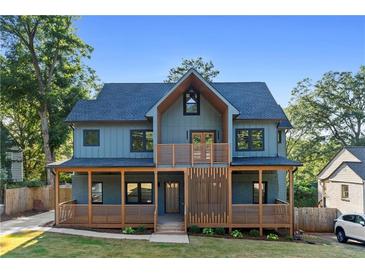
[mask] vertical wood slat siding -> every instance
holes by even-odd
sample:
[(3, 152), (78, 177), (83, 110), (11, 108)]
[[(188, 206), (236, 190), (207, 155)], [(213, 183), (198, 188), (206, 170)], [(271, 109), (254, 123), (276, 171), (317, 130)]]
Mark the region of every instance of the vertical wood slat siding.
[(187, 190), (189, 199), (187, 202), (188, 204), (187, 211), (188, 225), (211, 226), (227, 226), (227, 217), (228, 203), (227, 199), (228, 177), (228, 168), (222, 167), (218, 168), (189, 168), (187, 179), (189, 181)]

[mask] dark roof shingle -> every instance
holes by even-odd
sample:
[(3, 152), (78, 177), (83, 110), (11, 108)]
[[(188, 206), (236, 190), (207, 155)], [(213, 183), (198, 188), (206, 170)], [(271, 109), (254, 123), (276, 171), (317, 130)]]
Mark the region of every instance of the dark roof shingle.
[[(174, 85), (173, 83), (110, 83), (104, 85), (96, 100), (80, 100), (74, 107), (66, 119), (67, 122), (98, 121), (117, 121), (146, 120), (145, 113), (152, 108)], [(280, 120), (284, 122), (286, 126), (291, 126), (282, 109), (276, 102), (265, 83), (261, 82), (218, 82), (211, 85), (234, 106), (241, 112), (237, 118), (242, 119), (261, 119)]]

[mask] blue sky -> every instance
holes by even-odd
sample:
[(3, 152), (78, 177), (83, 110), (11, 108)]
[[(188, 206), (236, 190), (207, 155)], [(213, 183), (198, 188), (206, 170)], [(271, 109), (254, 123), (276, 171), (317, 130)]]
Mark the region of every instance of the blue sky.
[(87, 62), (97, 73), (102, 82), (160, 82), (165, 79), (169, 69), (179, 64), (182, 58), (194, 58), (199, 56), (212, 61), (220, 73), (215, 81), (265, 81), (280, 105), (286, 106), (290, 98), (290, 92), (299, 80), (307, 77), (317, 80), (327, 71), (358, 71), (360, 65), (365, 65), (365, 17), (327, 16), (314, 17), (310, 16), (294, 17), (272, 16), (148, 16), (83, 16), (76, 24), (79, 34), (84, 41), (94, 47), (92, 58)]

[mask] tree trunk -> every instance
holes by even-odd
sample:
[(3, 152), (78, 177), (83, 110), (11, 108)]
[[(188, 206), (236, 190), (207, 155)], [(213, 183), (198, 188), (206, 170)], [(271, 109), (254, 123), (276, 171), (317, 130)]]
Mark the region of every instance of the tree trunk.
[(48, 113), (47, 106), (44, 106), (42, 110), (38, 112), (40, 117), (41, 123), (41, 127), (43, 142), (43, 149), (45, 154), (46, 166), (47, 183), (49, 184), (53, 184), (54, 182), (54, 177), (52, 171), (51, 173), (51, 169), (47, 168), (47, 165), (55, 161), (51, 151), (49, 143), (49, 126)]

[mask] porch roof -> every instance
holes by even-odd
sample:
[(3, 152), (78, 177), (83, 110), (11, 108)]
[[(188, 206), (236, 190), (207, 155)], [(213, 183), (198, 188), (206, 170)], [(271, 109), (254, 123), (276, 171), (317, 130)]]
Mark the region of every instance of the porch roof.
[(302, 166), (301, 162), (291, 160), (281, 156), (276, 156), (278, 157), (233, 157), (231, 165), (234, 166)]
[(77, 168), (88, 167), (154, 167), (154, 163), (152, 158), (72, 158), (64, 161), (56, 162), (47, 165), (51, 168), (59, 167), (68, 168), (73, 167)]

